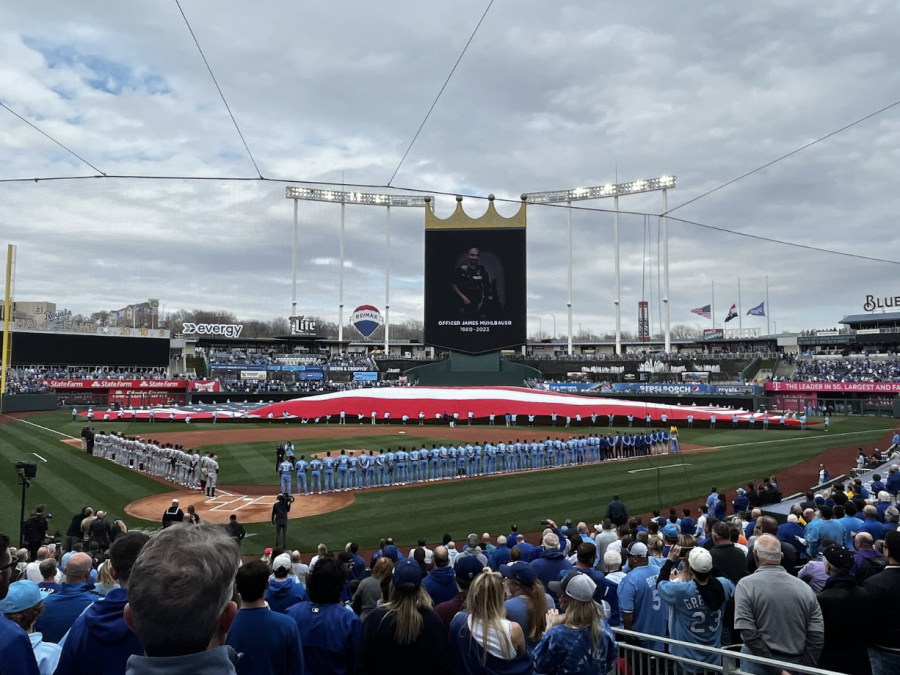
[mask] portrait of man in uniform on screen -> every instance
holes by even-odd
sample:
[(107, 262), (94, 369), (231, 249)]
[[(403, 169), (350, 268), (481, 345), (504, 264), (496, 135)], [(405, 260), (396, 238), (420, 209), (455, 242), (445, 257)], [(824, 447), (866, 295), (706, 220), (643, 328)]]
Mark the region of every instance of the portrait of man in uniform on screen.
[(459, 316), (464, 319), (488, 319), (498, 317), (503, 310), (498, 298), (496, 278), (492, 281), (485, 265), (481, 264), (481, 249), (477, 247), (470, 247), (467, 252), (465, 263), (457, 267), (454, 271), (451, 284), (452, 296), (457, 304)]

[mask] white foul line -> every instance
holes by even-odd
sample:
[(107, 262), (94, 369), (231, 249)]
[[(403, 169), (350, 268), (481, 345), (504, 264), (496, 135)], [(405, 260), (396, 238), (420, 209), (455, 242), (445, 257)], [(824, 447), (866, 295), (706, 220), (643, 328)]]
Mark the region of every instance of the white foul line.
[[(822, 441), (825, 438), (829, 438), (845, 436), (853, 436), (877, 432), (886, 433), (891, 430), (883, 430), (873, 429), (873, 430), (853, 432), (846, 432), (838, 434), (832, 434), (830, 433), (823, 437), (813, 436), (805, 436), (794, 440), (800, 442), (810, 440)], [(737, 444), (710, 446), (713, 449), (721, 449), (742, 447), (784, 442), (785, 438), (780, 438), (775, 440), (759, 441)]]
[(645, 468), (633, 470), (628, 471), (629, 474), (637, 473), (638, 472), (654, 470), (659, 469), (672, 468), (676, 468), (684, 466), (691, 466), (691, 463), (683, 463), (685, 464), (671, 465), (667, 465), (656, 467)]
[(32, 452), (31, 454), (32, 454), (42, 461), (45, 462), (47, 462), (47, 460), (41, 456), (36, 453)]
[(12, 417), (11, 415), (3, 414), (3, 416), (14, 420), (20, 422), (39, 428), (43, 430), (63, 436), (67, 438), (77, 440), (77, 438), (73, 436), (34, 423), (24, 419), (16, 418)]

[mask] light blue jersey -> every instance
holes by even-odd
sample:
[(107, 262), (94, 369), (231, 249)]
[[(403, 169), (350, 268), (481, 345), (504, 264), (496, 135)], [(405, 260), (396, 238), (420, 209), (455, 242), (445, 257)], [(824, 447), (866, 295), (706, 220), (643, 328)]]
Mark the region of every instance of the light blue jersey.
[[(696, 582), (692, 580), (688, 582), (661, 581), (657, 590), (663, 601), (672, 608), (669, 623), (669, 634), (672, 639), (717, 648), (721, 648), (723, 606), (713, 611), (706, 605), (698, 590)], [(677, 645), (671, 645), (670, 650), (673, 655), (715, 665), (721, 665), (721, 659), (714, 654)], [(726, 604), (735, 594), (735, 585), (726, 578), (721, 577), (717, 580), (722, 584), (725, 593), (724, 598)], [(689, 666), (685, 665), (686, 672), (693, 672)]]
[[(644, 565), (629, 572), (619, 584), (618, 595), (620, 612), (633, 614), (632, 631), (664, 637), (666, 632), (667, 611), (663, 604), (656, 586), (659, 569), (652, 565)], [(659, 651), (664, 651), (664, 643), (657, 641), (642, 641), (642, 646)]]

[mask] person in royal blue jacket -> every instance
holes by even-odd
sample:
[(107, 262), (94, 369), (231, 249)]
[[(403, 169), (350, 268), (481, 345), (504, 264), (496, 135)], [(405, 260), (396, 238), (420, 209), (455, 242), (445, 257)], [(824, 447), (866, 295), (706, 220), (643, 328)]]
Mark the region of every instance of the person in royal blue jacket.
[(434, 606), (455, 598), (458, 592), (454, 569), (449, 563), (449, 554), (447, 548), (439, 545), (434, 551), (433, 558), (434, 567), (422, 581), (423, 586), (431, 598)]
[(304, 665), (301, 641), (297, 624), (289, 617), (271, 610), (265, 606), (264, 594), (269, 582), (269, 567), (262, 561), (252, 561), (239, 568), (236, 578), (236, 586), (242, 602), (229, 631), (226, 644), (242, 655), (236, 666), (237, 675), (303, 675)]
[(55, 675), (110, 675), (124, 673), (128, 658), (133, 655), (141, 655), (145, 652), (140, 642), (124, 621), (123, 614), (127, 599), (128, 580), (133, 566), (143, 546), (149, 539), (148, 535), (135, 531), (118, 536), (110, 549), (110, 573), (120, 586), (109, 591), (101, 602), (95, 602), (75, 621), (62, 644), (62, 653)]
[[(558, 581), (561, 572), (567, 572), (573, 569), (571, 564), (560, 549), (560, 538), (555, 532), (549, 532), (543, 536), (543, 550), (539, 558), (532, 563), (533, 570), (538, 580), (549, 590), (551, 581)], [(554, 601), (558, 603), (558, 596), (553, 591), (549, 592)]]
[(511, 558), (511, 549), (507, 544), (507, 539), (501, 535), (498, 539), (498, 545), (494, 552), (489, 557), (489, 566), (494, 571), (499, 571), (500, 566), (510, 562)]
[(90, 556), (84, 553), (75, 553), (68, 562), (66, 568), (66, 580), (58, 592), (48, 596), (44, 602), (44, 612), (35, 626), (35, 631), (43, 634), (45, 641), (59, 643), (74, 623), (90, 605), (101, 598), (94, 590), (94, 584), (88, 582), (92, 568), (92, 561)]
[(345, 582), (346, 570), (338, 559), (325, 557), (318, 560), (308, 577), (309, 601), (296, 604), (288, 609), (287, 615), (295, 621), (299, 628), (304, 658), (305, 672), (311, 675), (341, 675), (354, 673), (359, 647), (361, 623), (358, 617), (339, 602)]
[(288, 608), (296, 604), (307, 600), (306, 590), (292, 573), (292, 562), (289, 554), (283, 553), (275, 558), (273, 565), (274, 580), (270, 582), (269, 586), (265, 593), (265, 599), (272, 611), (284, 614)]
[[(18, 675), (40, 675), (34, 652), (32, 648), (29, 636), (20, 626), (0, 614), (0, 673), (14, 673)], [(0, 602), (7, 597), (12, 572), (15, 567), (16, 561), (9, 548), (9, 539), (7, 535), (0, 533)]]

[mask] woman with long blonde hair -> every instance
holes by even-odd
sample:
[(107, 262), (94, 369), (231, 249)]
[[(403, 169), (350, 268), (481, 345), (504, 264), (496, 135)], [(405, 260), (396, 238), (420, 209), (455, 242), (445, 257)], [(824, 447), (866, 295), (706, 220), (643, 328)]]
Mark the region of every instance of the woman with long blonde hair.
[(518, 624), (506, 618), (505, 595), (502, 578), (499, 573), (487, 570), (474, 578), (465, 603), (465, 611), (458, 613), (450, 625), (451, 654), (453, 659), (454, 672), (475, 675), (487, 675), (501, 671), (505, 673), (532, 673), (533, 665), (525, 643), (524, 631)]
[(551, 626), (534, 651), (534, 666), (536, 671), (546, 675), (588, 675), (608, 672), (614, 667), (617, 656), (617, 645), (603, 617), (603, 608), (593, 600), (597, 584), (587, 575), (574, 571), (563, 580), (560, 589), (560, 606), (566, 614), (560, 615), (555, 609), (548, 612), (548, 622)]
[(430, 674), (451, 675), (451, 670), (446, 628), (438, 615), (433, 611), (431, 598), (421, 584), (422, 580), (421, 568), (416, 561), (407, 558), (397, 561), (391, 573), (391, 584), (388, 601), (371, 611), (363, 624), (359, 647), (358, 670), (374, 675), (394, 675), (398, 672), (419, 672), (425, 666)]

